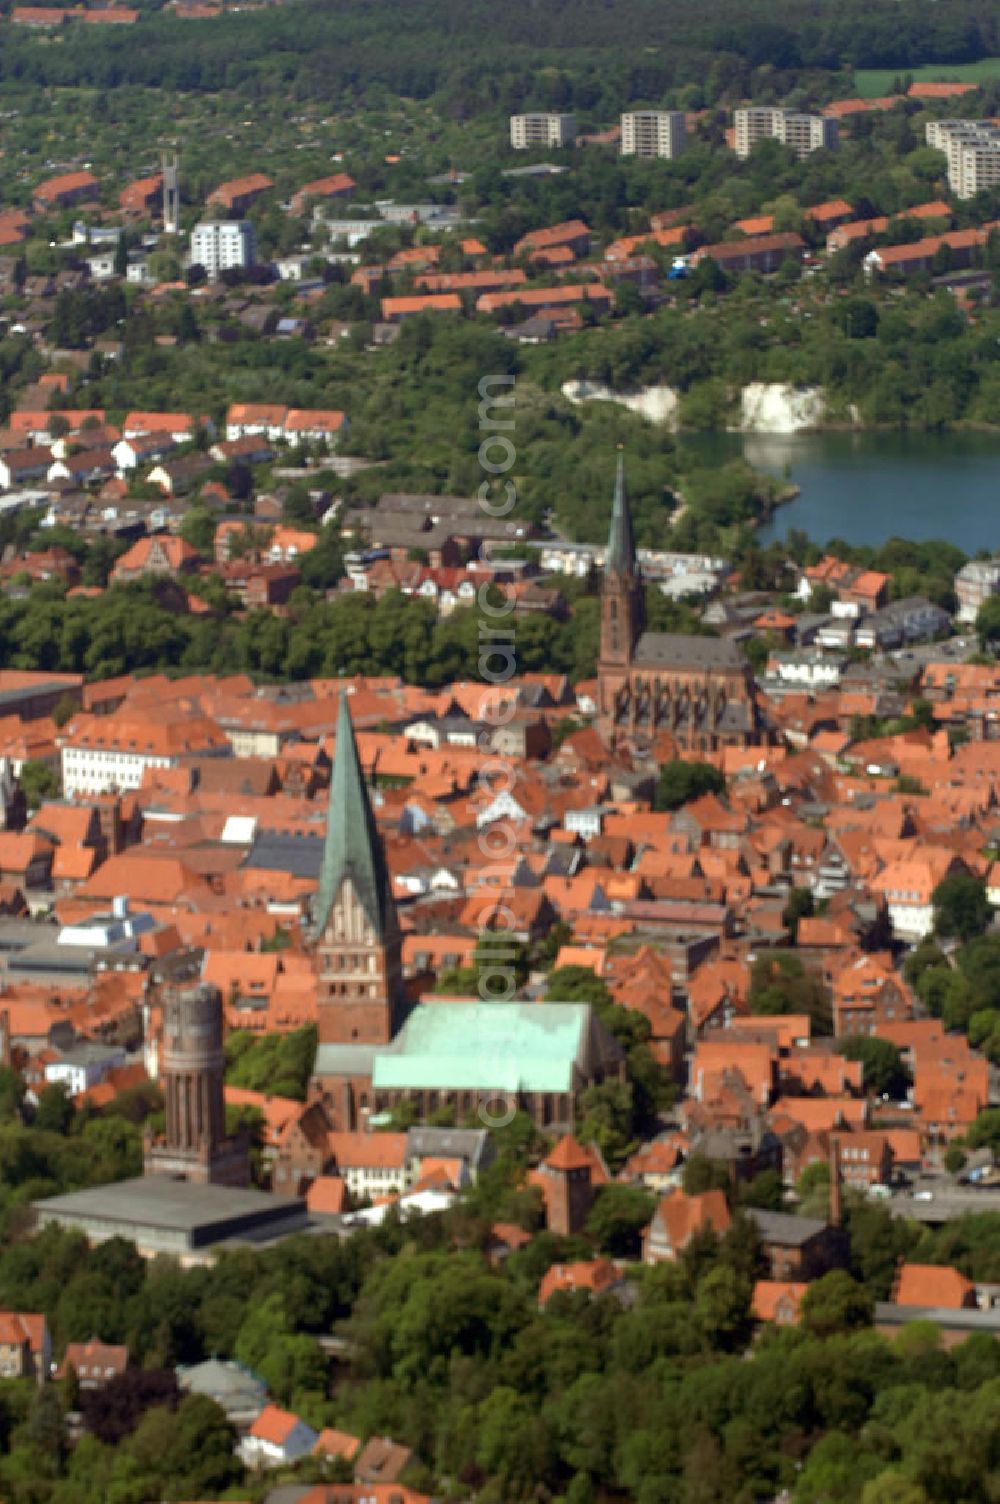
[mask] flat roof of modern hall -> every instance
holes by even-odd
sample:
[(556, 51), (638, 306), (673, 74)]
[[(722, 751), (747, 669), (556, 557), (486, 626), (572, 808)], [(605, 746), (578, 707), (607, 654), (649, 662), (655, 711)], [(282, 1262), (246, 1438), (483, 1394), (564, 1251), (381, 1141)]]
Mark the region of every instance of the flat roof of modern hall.
[(151, 1256), (162, 1252), (189, 1256), (226, 1243), (260, 1246), (311, 1227), (305, 1201), (298, 1198), (277, 1196), (257, 1190), (203, 1184), (150, 1175), (62, 1194), (33, 1203), (39, 1226), (58, 1225), (78, 1228), (94, 1243), (118, 1236), (134, 1242), (141, 1252)]

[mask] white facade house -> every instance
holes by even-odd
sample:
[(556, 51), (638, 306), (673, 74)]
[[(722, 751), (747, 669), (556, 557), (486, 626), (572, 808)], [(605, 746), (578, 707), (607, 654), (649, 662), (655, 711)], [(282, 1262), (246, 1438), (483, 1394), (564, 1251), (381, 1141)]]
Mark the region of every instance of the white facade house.
[(933, 905), (928, 902), (913, 901), (909, 894), (905, 890), (894, 897), (891, 893), (887, 897), (887, 910), (894, 935), (901, 940), (917, 943), (931, 934), (934, 928), (934, 916)]
[(811, 652), (784, 652), (771, 653), (766, 670), (782, 683), (809, 688), (826, 688), (839, 683), (846, 661), (842, 656)]
[(0, 456), (0, 490), (9, 491), (27, 482), (45, 479), (51, 460), (51, 453), (47, 448), (39, 447), (36, 454), (28, 450), (16, 451)]
[(270, 1403), (261, 1411), (240, 1444), (239, 1453), (245, 1464), (252, 1468), (263, 1468), (287, 1465), (311, 1454), (319, 1438), (318, 1433), (295, 1415)]
[(66, 745), (61, 752), (62, 782), (65, 797), (69, 799), (88, 793), (135, 790), (141, 786), (147, 768), (167, 768), (176, 765), (175, 760), (168, 757), (136, 753), (123, 748), (89, 750)]
[(89, 269), (92, 280), (98, 281), (110, 279), (115, 276), (116, 248), (111, 248), (100, 251), (86, 258), (86, 263)]
[(602, 832), (604, 819), (607, 812), (605, 806), (591, 806), (587, 808), (568, 810), (564, 818), (564, 828), (569, 832), (578, 835), (586, 841), (599, 837)]
[(352, 1212), (345, 1216), (344, 1221), (346, 1226), (380, 1226), (390, 1214), (399, 1214), (404, 1221), (410, 1217), (428, 1215), (447, 1210), (454, 1204), (457, 1198), (455, 1191), (430, 1187), (423, 1190), (415, 1190), (410, 1194), (401, 1196), (397, 1202), (383, 1202), (378, 1205)]
[(251, 268), (256, 262), (257, 248), (256, 230), (250, 222), (243, 220), (223, 221), (204, 221), (195, 227), (191, 237), (190, 258), (191, 265), (201, 265), (210, 279), (216, 279), (223, 270)]
[(483, 809), (477, 814), (476, 821), (477, 828), (481, 829), (500, 820), (510, 820), (516, 823), (520, 823), (530, 818), (530, 813), (513, 796), (508, 790), (503, 790)]
[(934, 913), (933, 894), (938, 882), (946, 873), (933, 870), (930, 864), (911, 861), (892, 862), (878, 875), (873, 884), (874, 888), (883, 895), (894, 933), (901, 941), (918, 942), (931, 934), (934, 928)]
[(229, 756), (232, 750), (228, 739), (216, 725), (204, 717), (132, 720), (119, 715), (106, 717), (82, 715), (70, 722), (60, 739), (60, 758), (64, 798), (71, 799), (84, 794), (136, 790), (142, 785), (147, 769), (176, 767), (183, 756)]
[(180, 445), (192, 442), (196, 437), (200, 427), (210, 435), (214, 437), (215, 427), (209, 416), (178, 412), (149, 414), (140, 412), (130, 412), (123, 421), (122, 434), (125, 439), (169, 438), (174, 444)]
[[(345, 1150), (336, 1149), (336, 1172), (344, 1181), (353, 1201), (374, 1200), (388, 1196), (399, 1196), (409, 1185), (406, 1157), (405, 1135), (379, 1134), (344, 1135), (344, 1137), (371, 1139), (377, 1142), (370, 1147), (362, 1144)], [(383, 1143), (379, 1141), (402, 1139), (401, 1143)]]
[(157, 437), (131, 438), (123, 438), (114, 445), (111, 452), (118, 470), (121, 473), (137, 469), (142, 465), (169, 456), (177, 446), (168, 434)]
[(48, 1083), (64, 1085), (70, 1097), (74, 1097), (99, 1084), (111, 1071), (125, 1064), (127, 1056), (124, 1048), (105, 1045), (89, 1041), (81, 1041), (62, 1053), (58, 1059), (45, 1065), (45, 1078)]
[(992, 558), (984, 560), (971, 560), (960, 568), (955, 577), (955, 590), (958, 603), (957, 620), (961, 622), (974, 622), (981, 606), (989, 599), (1000, 594), (1000, 559)]

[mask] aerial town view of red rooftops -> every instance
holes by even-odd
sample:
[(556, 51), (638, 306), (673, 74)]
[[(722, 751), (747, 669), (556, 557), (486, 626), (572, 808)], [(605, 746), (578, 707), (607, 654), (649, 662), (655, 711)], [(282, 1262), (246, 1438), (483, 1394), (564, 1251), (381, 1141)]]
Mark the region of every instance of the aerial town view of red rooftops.
[(818, 0), (812, 5), (569, 0), (562, 8), (374, 0), (94, 0), (21, 6), (0, 0), (0, 1501), (35, 1504), (997, 1504), (1000, 1472), (1000, 302), (1000, 18), (962, 0)]

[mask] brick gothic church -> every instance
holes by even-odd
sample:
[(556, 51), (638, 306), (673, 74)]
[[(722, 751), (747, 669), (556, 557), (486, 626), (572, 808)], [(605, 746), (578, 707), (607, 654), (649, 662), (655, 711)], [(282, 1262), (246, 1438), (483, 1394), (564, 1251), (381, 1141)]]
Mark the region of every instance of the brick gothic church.
[(707, 752), (727, 745), (748, 746), (760, 739), (752, 675), (736, 644), (716, 638), (645, 631), (645, 591), (636, 551), (624, 477), (623, 455), (619, 455), (601, 599), (601, 632), (598, 668), (598, 730), (606, 746), (641, 751), (658, 736), (669, 733), (684, 752)]
[(400, 928), (384, 853), (363, 778), (346, 697), (340, 700), (327, 832), (314, 913), (312, 943), (317, 985), (318, 1047), (309, 1092), (311, 1111), (303, 1118), (302, 1131), (311, 1135), (310, 1153), (322, 1163), (328, 1131), (359, 1129), (407, 1099), (422, 1117), (449, 1106), (462, 1121), (499, 1094), (515, 1090), (518, 1103), (541, 1126), (571, 1127), (581, 1092), (606, 1078), (623, 1079), (624, 1061), (620, 1050), (588, 1005), (576, 1003), (412, 1002), (402, 977)]

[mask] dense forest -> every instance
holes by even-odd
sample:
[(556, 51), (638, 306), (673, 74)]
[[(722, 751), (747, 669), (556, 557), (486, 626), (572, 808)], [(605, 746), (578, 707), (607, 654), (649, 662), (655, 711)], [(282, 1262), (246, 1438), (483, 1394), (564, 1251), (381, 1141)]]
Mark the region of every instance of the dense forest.
[(633, 0), (626, 6), (596, 0), (541, 6), (518, 0), (504, 6), (436, 0), (402, 10), (387, 0), (360, 7), (347, 0), (308, 0), (196, 26), (146, 12), (140, 37), (126, 27), (79, 33), (57, 45), (7, 32), (0, 59), (0, 79), (49, 86), (84, 85), (105, 90), (132, 83), (175, 90), (284, 91), (292, 100), (360, 95), (374, 85), (417, 100), (439, 95), (459, 114), (497, 106), (511, 109), (524, 102), (589, 111), (601, 97), (652, 98), (684, 84), (701, 83), (712, 96), (746, 89), (752, 70), (763, 66), (793, 76), (801, 70), (838, 70), (845, 66), (908, 68), (927, 61), (962, 62), (1000, 53), (1000, 18), (970, 0), (950, 0), (941, 4), (817, 0), (806, 6), (775, 0), (749, 17), (739, 0), (710, 0), (694, 8), (680, 0)]

